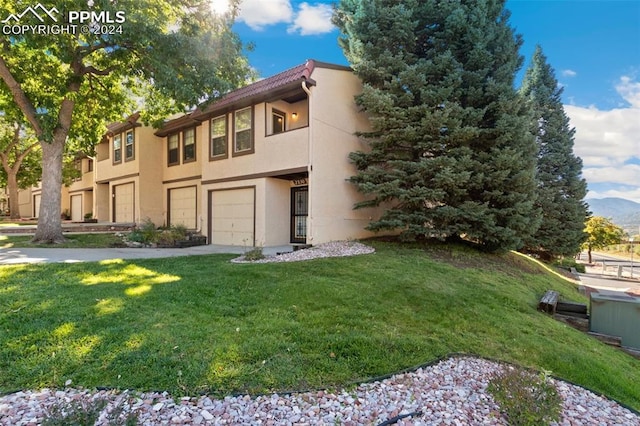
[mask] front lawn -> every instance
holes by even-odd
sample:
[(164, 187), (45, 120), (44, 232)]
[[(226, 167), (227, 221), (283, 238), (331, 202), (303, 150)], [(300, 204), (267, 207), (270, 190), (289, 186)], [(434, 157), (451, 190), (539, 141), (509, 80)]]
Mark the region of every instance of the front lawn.
[(105, 248), (124, 245), (122, 238), (117, 236), (113, 233), (77, 233), (72, 234), (64, 234), (67, 241), (60, 244), (50, 244), (32, 243), (33, 235), (16, 235), (6, 234), (0, 235), (0, 248)]
[(8, 266), (0, 267), (0, 393), (26, 388), (62, 387), (68, 379), (75, 386), (169, 391), (178, 394), (284, 391), (344, 385), (415, 366), (455, 352), (472, 353), (544, 370), (607, 395), (640, 410), (640, 362), (536, 311), (536, 302), (546, 289), (556, 289), (570, 300), (582, 300), (572, 284), (517, 255), (483, 255), (465, 248), (449, 246), (424, 249), (377, 242), (375, 255), (275, 264), (230, 264), (231, 254), (149, 260), (91, 263)]

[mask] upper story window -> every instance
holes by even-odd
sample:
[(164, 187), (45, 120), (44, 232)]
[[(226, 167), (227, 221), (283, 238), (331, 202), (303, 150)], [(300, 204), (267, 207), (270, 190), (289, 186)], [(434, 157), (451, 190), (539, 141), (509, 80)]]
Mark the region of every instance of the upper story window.
[(272, 113), (272, 134), (283, 133), (286, 129), (286, 114), (273, 108)]
[(210, 148), (210, 159), (214, 160), (217, 159), (227, 158), (227, 125), (226, 116), (222, 116), (211, 119), (210, 126), (210, 137), (211, 141)]
[(168, 137), (168, 166), (179, 164), (179, 134), (173, 134)]
[(122, 160), (122, 139), (121, 135), (115, 135), (113, 141), (113, 163), (120, 163)]
[(240, 154), (251, 153), (254, 151), (253, 140), (252, 121), (253, 123), (252, 108), (248, 107), (234, 112), (234, 154)]
[(134, 142), (134, 130), (130, 130), (126, 132), (125, 137), (125, 161), (129, 161), (134, 159), (135, 155)]
[(75, 160), (73, 165), (76, 172), (74, 174), (72, 181), (76, 182), (82, 180), (82, 161), (80, 158), (79, 160)]
[(196, 160), (196, 153), (195, 132), (195, 128), (191, 128), (183, 131), (183, 162), (190, 162)]
[(94, 169), (94, 160), (90, 158), (87, 162), (87, 173), (90, 172), (92, 172)]

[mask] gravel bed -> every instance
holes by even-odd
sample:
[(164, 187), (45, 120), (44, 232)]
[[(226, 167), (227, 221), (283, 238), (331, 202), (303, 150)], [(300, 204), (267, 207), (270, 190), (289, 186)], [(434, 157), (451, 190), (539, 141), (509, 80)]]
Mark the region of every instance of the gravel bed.
[(374, 253), (375, 249), (358, 242), (352, 241), (337, 241), (322, 244), (304, 249), (272, 256), (267, 256), (263, 259), (252, 261), (245, 261), (244, 255), (231, 261), (235, 263), (260, 263), (283, 262), (291, 262), (315, 259), (318, 258), (339, 257), (351, 256)]
[[(124, 414), (135, 413), (141, 425), (377, 425), (390, 420), (396, 420), (398, 425), (507, 425), (486, 389), (491, 374), (503, 368), (502, 364), (470, 357), (454, 357), (415, 371), (395, 375), (388, 379), (364, 384), (348, 390), (330, 391), (324, 390), (281, 395), (241, 396), (213, 399), (208, 396), (173, 398), (167, 393), (141, 393), (106, 391), (91, 392), (79, 389), (29, 391), (19, 392), (0, 398), (0, 425), (37, 425), (53, 406), (73, 402), (87, 402), (101, 399), (109, 401), (97, 424), (104, 425), (110, 412), (117, 406)], [(558, 380), (553, 380), (563, 400), (563, 413), (560, 425), (616, 425), (640, 426), (640, 417), (616, 403), (584, 389)]]

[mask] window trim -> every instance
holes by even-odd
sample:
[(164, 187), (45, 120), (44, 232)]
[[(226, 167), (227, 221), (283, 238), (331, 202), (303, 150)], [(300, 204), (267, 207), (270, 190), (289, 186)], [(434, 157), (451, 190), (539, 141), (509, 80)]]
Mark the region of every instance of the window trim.
[[(227, 115), (224, 115), (211, 118), (209, 122), (209, 161), (213, 161), (225, 159), (229, 158), (229, 149), (228, 142), (229, 138), (228, 136), (229, 132), (228, 119)], [(221, 119), (224, 121), (224, 133), (222, 136), (224, 140), (225, 144), (225, 149), (223, 154), (213, 155), (213, 121)]]
[[(181, 158), (183, 164), (197, 161), (197, 143), (196, 130), (195, 126), (190, 128), (185, 129), (181, 132), (181, 136), (182, 142), (181, 140), (182, 153)], [(186, 152), (186, 139), (185, 134), (189, 131), (193, 131), (193, 158), (185, 159)]]
[[(112, 142), (113, 164), (121, 164), (123, 159), (122, 152), (122, 134), (118, 134), (113, 136)], [(120, 141), (119, 142), (120, 147), (116, 149), (116, 140)], [(117, 159), (116, 152), (119, 152), (119, 159)]]
[[(134, 129), (131, 129), (124, 132), (124, 161), (126, 162), (135, 160), (135, 134)], [(131, 147), (132, 155), (127, 157), (128, 136), (130, 133), (131, 135)]]
[[(180, 132), (176, 132), (178, 133), (174, 133), (167, 136), (167, 166), (169, 167), (177, 165), (181, 164), (180, 163)], [(171, 152), (172, 150), (170, 146), (171, 140), (173, 137), (177, 138), (177, 145), (175, 149), (177, 150), (177, 155), (176, 160), (175, 162), (171, 162)]]
[[(251, 154), (255, 153), (254, 124), (254, 109), (253, 105), (248, 107), (239, 109), (233, 112), (233, 130), (232, 145), (233, 149), (232, 154), (233, 157)], [(248, 129), (244, 129), (240, 131), (244, 131), (249, 130), (250, 140), (250, 148), (240, 151), (236, 150), (237, 135), (238, 131), (236, 129), (236, 117), (239, 112), (244, 112), (242, 111), (249, 110), (250, 114), (250, 125)]]

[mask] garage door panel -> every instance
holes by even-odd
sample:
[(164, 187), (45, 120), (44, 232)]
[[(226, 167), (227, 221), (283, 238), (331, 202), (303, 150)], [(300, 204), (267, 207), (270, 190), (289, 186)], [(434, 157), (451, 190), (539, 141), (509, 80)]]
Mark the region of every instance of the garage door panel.
[(169, 211), (170, 225), (176, 225), (180, 224), (192, 229), (197, 229), (197, 224), (196, 220), (197, 212), (197, 196), (196, 198), (197, 188), (195, 187), (178, 188), (169, 190), (169, 203), (170, 209)]
[(213, 191), (212, 196), (211, 223), (212, 235), (211, 239), (213, 244), (231, 245), (254, 245), (255, 201), (255, 188), (242, 188), (240, 189)]
[(134, 183), (115, 186), (114, 189), (114, 202), (115, 204), (114, 209), (115, 215), (114, 222), (134, 222)]

